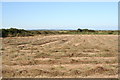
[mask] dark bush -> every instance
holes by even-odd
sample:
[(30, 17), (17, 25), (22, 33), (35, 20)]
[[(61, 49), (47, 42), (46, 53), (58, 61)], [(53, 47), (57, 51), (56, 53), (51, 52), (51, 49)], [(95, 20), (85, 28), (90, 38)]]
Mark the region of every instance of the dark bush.
[(78, 27), (78, 31), (82, 32), (83, 30), (79, 28)]
[(95, 30), (88, 30), (88, 32), (95, 32)]
[(32, 32), (21, 29), (11, 28), (9, 29), (2, 29), (1, 28), (0, 33), (2, 36), (0, 37), (9, 37), (22, 36), (32, 36)]
[(107, 33), (109, 34), (113, 34), (115, 32), (111, 31), (109, 32)]
[(81, 32), (95, 32), (95, 30), (83, 29), (78, 28), (78, 31)]

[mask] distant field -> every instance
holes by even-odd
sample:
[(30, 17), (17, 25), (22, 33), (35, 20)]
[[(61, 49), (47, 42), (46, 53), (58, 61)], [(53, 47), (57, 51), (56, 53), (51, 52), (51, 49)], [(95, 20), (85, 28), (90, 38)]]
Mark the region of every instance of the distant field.
[(3, 37), (18, 37), (22, 36), (20, 37), (28, 36), (43, 35), (53, 35), (51, 34), (55, 35), (58, 34), (56, 35), (61, 34), (88, 34), (86, 35), (90, 34), (88, 35), (94, 34), (92, 35), (96, 34), (101, 35), (101, 34), (106, 35), (117, 35), (118, 34), (118, 30), (112, 30), (106, 31), (108, 30), (104, 31), (106, 30), (93, 30), (85, 29), (71, 30), (27, 30), (12, 28), (8, 29), (0, 29), (0, 36)]
[(3, 48), (0, 50), (4, 53), (2, 54), (3, 58), (2, 62), (3, 66), (3, 69), (2, 74), (3, 72), (3, 77), (25, 77), (44, 78), (50, 78), (54, 77), (61, 78), (84, 78), (84, 77), (88, 78), (92, 77), (93, 78), (117, 78), (118, 76), (118, 35), (96, 35), (68, 34), (55, 34), (57, 35), (51, 34), (53, 35), (41, 35), (22, 37), (9, 37), (3, 38)]

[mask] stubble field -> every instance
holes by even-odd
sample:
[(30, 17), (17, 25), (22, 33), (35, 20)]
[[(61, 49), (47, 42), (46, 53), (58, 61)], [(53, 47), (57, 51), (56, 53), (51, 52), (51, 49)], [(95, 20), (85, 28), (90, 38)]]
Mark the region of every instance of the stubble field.
[(2, 39), (3, 44), (2, 53), (2, 76), (5, 77), (9, 78), (14, 77), (22, 77), (43, 78), (91, 78), (108, 78), (112, 77), (113, 78), (117, 78), (118, 76), (118, 35), (72, 35), (66, 34), (68, 35), (48, 35), (44, 36), (44, 35), (25, 37), (10, 37), (4, 38)]

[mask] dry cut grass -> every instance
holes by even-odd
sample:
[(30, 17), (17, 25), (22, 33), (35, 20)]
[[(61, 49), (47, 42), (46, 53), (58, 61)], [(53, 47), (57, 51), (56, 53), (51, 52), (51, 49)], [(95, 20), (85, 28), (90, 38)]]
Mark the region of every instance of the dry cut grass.
[(44, 78), (71, 78), (85, 78), (83, 77), (103, 78), (103, 77), (107, 78), (114, 77), (112, 78), (118, 77), (118, 46), (118, 36), (116, 35), (79, 35), (75, 34), (77, 35), (48, 35), (46, 36), (42, 35), (38, 36), (22, 37), (9, 37), (2, 39), (3, 41), (3, 48), (0, 50), (3, 52), (2, 57), (3, 55), (2, 65), (3, 63), (3, 67), (2, 74), (3, 72), (3, 77), (25, 77)]

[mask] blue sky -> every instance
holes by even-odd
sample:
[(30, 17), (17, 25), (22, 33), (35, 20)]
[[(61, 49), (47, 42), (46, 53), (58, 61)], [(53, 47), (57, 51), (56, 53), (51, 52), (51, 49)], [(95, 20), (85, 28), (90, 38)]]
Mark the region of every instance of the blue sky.
[(73, 29), (84, 28), (102, 30), (117, 30), (118, 28), (118, 3), (116, 2), (4, 2), (2, 5), (2, 9), (3, 24), (3, 28), (12, 28), (10, 27), (25, 29)]

